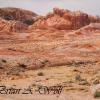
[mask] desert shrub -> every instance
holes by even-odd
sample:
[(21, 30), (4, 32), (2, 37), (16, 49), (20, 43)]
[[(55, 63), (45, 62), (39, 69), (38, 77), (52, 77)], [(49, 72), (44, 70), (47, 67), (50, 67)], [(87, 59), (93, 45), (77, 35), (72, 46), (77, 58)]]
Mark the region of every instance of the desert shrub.
[(40, 76), (44, 76), (44, 73), (42, 72), (38, 72), (38, 74), (36, 75)]
[(7, 14), (4, 16), (5, 21), (6, 20), (12, 20), (12, 19), (11, 15)]
[(98, 61), (70, 61), (72, 62), (68, 62), (67, 65), (70, 66), (80, 67), (81, 66), (91, 64), (92, 65), (96, 63)]
[(25, 20), (24, 23), (28, 25), (32, 25), (34, 21), (31, 19), (29, 20)]
[(46, 65), (50, 64), (49, 60), (44, 60), (42, 61), (41, 62), (42, 66), (46, 66)]
[(2, 62), (4, 63), (8, 62), (4, 59), (2, 59)]
[(23, 64), (19, 64), (19, 67), (23, 68), (27, 68), (27, 65)]
[(95, 98), (100, 97), (100, 91), (96, 90), (94, 94), (94, 96)]

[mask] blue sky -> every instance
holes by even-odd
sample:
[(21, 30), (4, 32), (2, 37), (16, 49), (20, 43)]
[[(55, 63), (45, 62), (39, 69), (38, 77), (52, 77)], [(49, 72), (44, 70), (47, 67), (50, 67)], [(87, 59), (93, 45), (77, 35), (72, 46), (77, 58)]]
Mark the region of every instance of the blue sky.
[(0, 0), (0, 7), (15, 7), (27, 9), (35, 12), (41, 15), (44, 15), (52, 10), (52, 8), (57, 7), (66, 9), (75, 10), (83, 10), (81, 11), (86, 12), (93, 15), (100, 15), (100, 0)]

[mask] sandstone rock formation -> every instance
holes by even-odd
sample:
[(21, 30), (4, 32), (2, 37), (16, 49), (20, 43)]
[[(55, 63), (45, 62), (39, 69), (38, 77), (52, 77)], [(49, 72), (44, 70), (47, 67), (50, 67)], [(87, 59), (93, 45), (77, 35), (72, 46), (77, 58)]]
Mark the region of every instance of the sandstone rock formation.
[(38, 15), (36, 13), (26, 10), (18, 8), (6, 7), (8, 8), (0, 8), (0, 17), (6, 20), (14, 20), (23, 22), (27, 24), (33, 24), (34, 20), (34, 18)]
[(6, 32), (4, 33), (13, 32), (24, 32), (28, 29), (28, 25), (25, 24), (21, 22), (12, 20), (8, 21), (4, 20), (5, 19), (0, 18), (0, 32)]
[[(38, 18), (35, 21), (32, 26), (28, 26), (30, 27), (32, 28), (31, 31), (34, 27), (34, 30), (30, 32), (28, 31), (28, 27), (25, 23), (24, 25), (22, 21), (8, 20), (10, 21), (8, 21), (2, 18), (0, 18), (0, 40), (1, 45), (0, 52), (1, 55), (25, 55), (28, 60), (27, 56), (28, 57), (30, 57), (30, 63), (28, 67), (31, 66), (35, 68), (47, 64), (48, 63), (44, 61), (48, 61), (49, 62), (49, 66), (53, 66), (57, 65), (66, 64), (67, 61), (72, 60), (83, 60), (81, 61), (87, 60), (87, 61), (92, 59), (93, 60), (99, 60), (100, 56), (99, 58), (100, 51), (99, 53), (100, 44), (99, 40), (100, 34), (100, 29), (99, 16), (98, 18), (94, 17), (91, 21), (90, 18), (87, 14), (79, 12), (72, 12), (68, 10), (62, 10), (57, 8), (55, 9), (54, 9), (53, 13), (49, 13), (47, 16)], [(3, 35), (6, 34), (11, 33), (14, 32), (14, 35), (10, 34), (9, 36), (7, 35)], [(2, 47), (4, 46), (4, 42), (7, 44), (6, 48)], [(13, 42), (14, 46), (8, 44), (12, 44)], [(47, 29), (45, 30), (40, 30), (42, 29)], [(1, 33), (2, 33), (3, 33), (2, 36)], [(15, 44), (18, 43), (20, 44)]]
[(34, 23), (32, 27), (38, 28), (41, 29), (54, 28), (62, 30), (71, 30), (78, 29), (84, 26), (88, 25), (92, 22), (100, 22), (100, 17), (96, 17), (90, 16), (88, 14), (80, 12), (81, 11), (76, 11), (74, 12), (67, 10), (56, 8), (55, 9), (54, 7), (53, 12), (50, 13), (45, 16), (40, 18), (39, 20)]
[(26, 10), (18, 8), (6, 7), (8, 8), (0, 8), (0, 33), (3, 32), (3, 33), (7, 33), (16, 32), (16, 33), (25, 32), (28, 30), (28, 26), (34, 23), (35, 19), (36, 20), (38, 16), (36, 13)]

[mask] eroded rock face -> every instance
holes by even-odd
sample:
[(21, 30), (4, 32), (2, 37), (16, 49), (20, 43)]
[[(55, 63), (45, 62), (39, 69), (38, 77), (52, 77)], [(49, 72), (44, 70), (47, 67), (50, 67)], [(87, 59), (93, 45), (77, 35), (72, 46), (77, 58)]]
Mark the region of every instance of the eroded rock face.
[(14, 32), (18, 33), (21, 32), (26, 32), (28, 29), (28, 25), (29, 25), (33, 24), (35, 20), (38, 15), (36, 13), (26, 10), (18, 8), (15, 8), (10, 7), (6, 8), (0, 8), (0, 32), (6, 33), (7, 35), (7, 32), (11, 32), (9, 33)]
[(14, 21), (10, 20), (12, 21), (7, 21), (1, 18), (0, 19), (0, 32), (6, 32), (4, 33), (9, 32), (25, 32), (28, 28), (29, 27), (25, 24), (21, 22), (17, 21)]
[(88, 25), (92, 22), (98, 22), (100, 19), (99, 17), (93, 17), (88, 15), (88, 14), (80, 12), (81, 11), (70, 12), (72, 11), (56, 8), (54, 8), (52, 13), (47, 14), (46, 16), (42, 17), (37, 21), (34, 23), (32, 27), (43, 29), (46, 29), (52, 27), (50, 28), (54, 28), (62, 30), (71, 30), (78, 29), (84, 26)]
[(6, 20), (13, 20), (20, 21), (27, 24), (33, 24), (35, 16), (36, 18), (37, 16), (37, 14), (33, 12), (26, 10), (18, 8), (15, 8), (10, 7), (6, 8), (0, 8), (0, 17)]
[(89, 16), (90, 22), (93, 23), (100, 23), (100, 17), (98, 16)]

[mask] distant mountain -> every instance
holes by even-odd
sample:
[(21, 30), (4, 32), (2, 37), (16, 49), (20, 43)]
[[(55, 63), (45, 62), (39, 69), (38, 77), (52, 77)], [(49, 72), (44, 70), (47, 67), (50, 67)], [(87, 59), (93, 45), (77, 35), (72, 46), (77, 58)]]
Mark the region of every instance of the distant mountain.
[(7, 7), (5, 8), (0, 8), (0, 17), (6, 20), (12, 20), (21, 21), (22, 22), (30, 25), (31, 24), (34, 22), (34, 18), (38, 16), (36, 13), (26, 10), (18, 8)]

